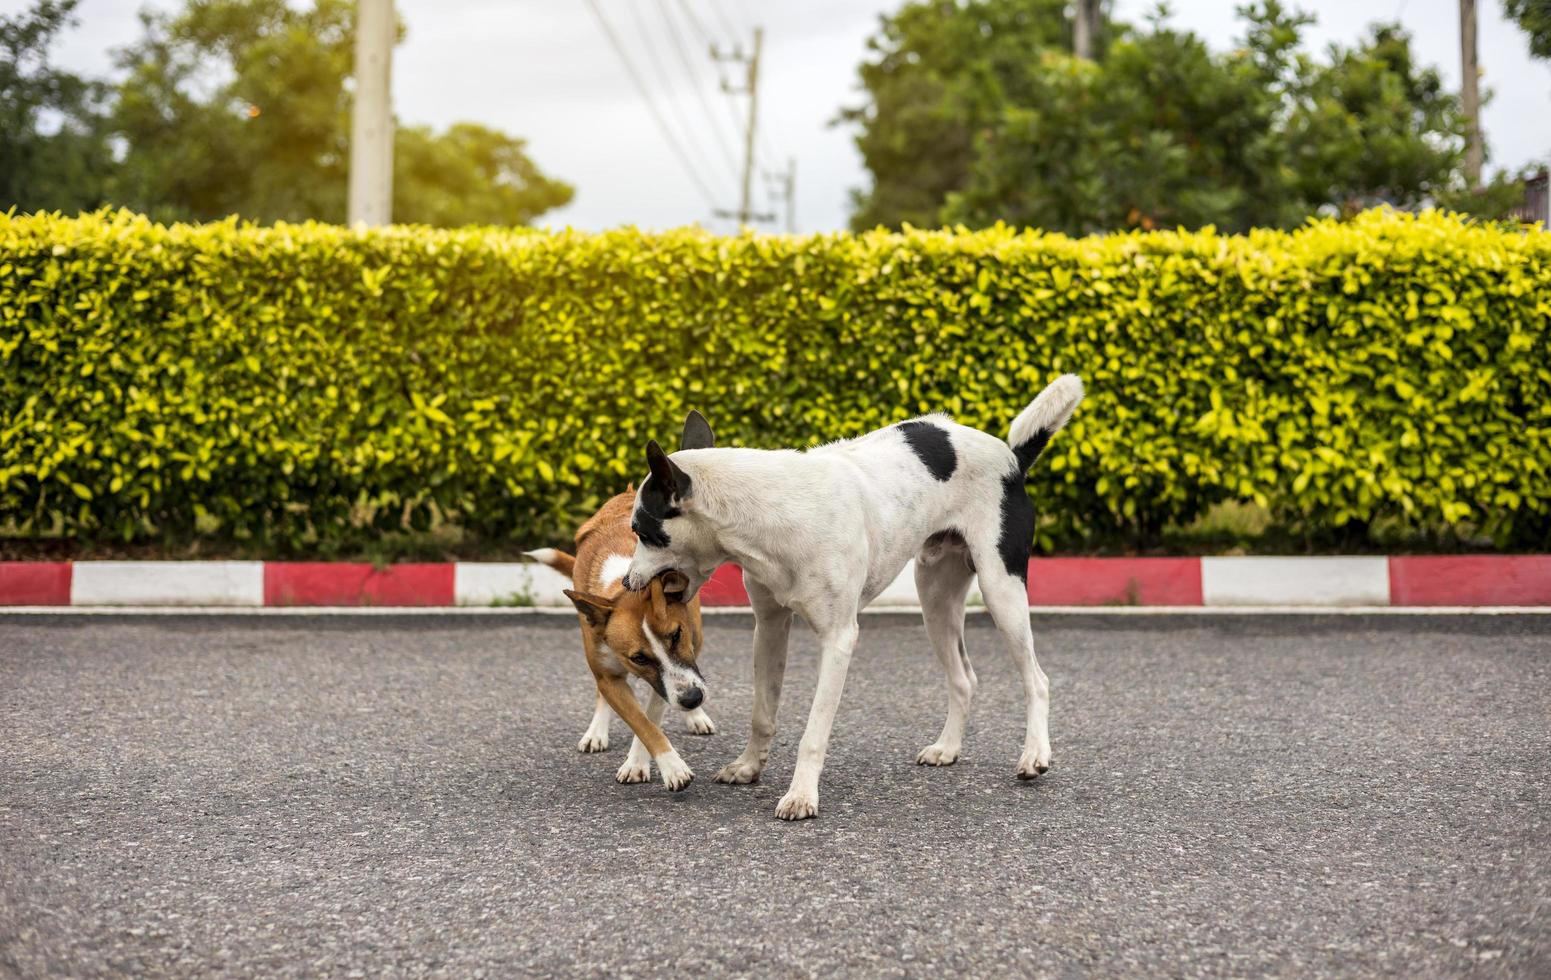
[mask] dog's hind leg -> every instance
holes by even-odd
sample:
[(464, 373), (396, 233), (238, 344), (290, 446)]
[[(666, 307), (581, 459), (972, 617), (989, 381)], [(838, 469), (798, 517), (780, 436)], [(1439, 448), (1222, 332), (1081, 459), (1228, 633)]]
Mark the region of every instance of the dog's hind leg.
[(948, 696), (948, 712), (942, 731), (935, 742), (921, 750), (917, 757), (918, 764), (940, 766), (952, 765), (960, 756), (966, 720), (978, 681), (970, 663), (964, 641), (965, 599), (974, 576), (962, 546), (936, 545), (923, 550), (915, 565), (915, 582), (930, 643), (944, 671)]
[(1026, 730), (1023, 748), (1015, 774), (1021, 779), (1033, 779), (1050, 768), (1051, 752), (1048, 732), (1049, 684), (1035, 657), (1030, 619), (1026, 578), (1035, 515), (1019, 474), (1004, 483), (999, 519), (979, 522), (980, 533), (970, 539), (971, 555), (978, 574), (980, 590), (1007, 652), (1021, 676), (1026, 699)]
[(716, 782), (732, 784), (756, 783), (766, 763), (773, 738), (787, 657), (792, 611), (782, 606), (754, 580), (746, 579), (746, 585), (755, 616), (754, 641), (754, 701), (749, 742), (740, 756), (721, 770), (715, 777)]
[(609, 726), (614, 714), (600, 691), (596, 697), (595, 712), (587, 729), (578, 744), (578, 749), (585, 753), (594, 753), (606, 750), (609, 746)]
[(1051, 750), (1048, 733), (1049, 681), (1037, 662), (1034, 650), (1025, 581), (996, 569), (992, 574), (980, 573), (980, 589), (1007, 652), (1021, 676), (1026, 700), (1026, 729), (1023, 749), (1015, 772), (1019, 779), (1033, 779), (1050, 768)]

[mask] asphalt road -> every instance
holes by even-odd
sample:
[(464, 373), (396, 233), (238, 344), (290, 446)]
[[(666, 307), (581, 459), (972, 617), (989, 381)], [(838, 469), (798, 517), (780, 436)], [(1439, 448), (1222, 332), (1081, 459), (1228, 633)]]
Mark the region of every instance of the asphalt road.
[(821, 789), (820, 818), (796, 825), (775, 820), (817, 674), (811, 633), (797, 629), (776, 748), (761, 785), (716, 786), (709, 777), (740, 750), (750, 706), (749, 622), (740, 616), (711, 618), (705, 664), (718, 736), (669, 735), (699, 777), (684, 793), (612, 781), (628, 740), (620, 723), (605, 755), (576, 752), (592, 699), (572, 619), (539, 616), (314, 618), (0, 617), (0, 973), (20, 975), (445, 976), (803, 975), (1551, 975), (1551, 617), (1095, 617), (1037, 617), (1036, 642), (1053, 687), (1054, 770), (1028, 785), (1012, 778), (1021, 736), (1021, 693), (983, 618), (973, 618), (968, 644), (982, 681), (963, 762), (942, 770), (912, 763), (941, 725), (946, 695), (918, 622), (897, 616), (866, 618)]

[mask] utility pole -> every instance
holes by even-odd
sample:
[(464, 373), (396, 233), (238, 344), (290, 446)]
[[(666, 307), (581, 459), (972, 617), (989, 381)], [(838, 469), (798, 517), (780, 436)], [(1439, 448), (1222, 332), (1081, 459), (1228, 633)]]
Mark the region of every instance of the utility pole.
[(788, 168), (785, 177), (785, 184), (783, 196), (786, 207), (786, 230), (788, 234), (795, 234), (796, 230), (795, 207), (795, 192), (796, 162), (795, 157), (790, 157), (788, 161)]
[(752, 54), (745, 56), (740, 46), (725, 55), (712, 45), (710, 51), (712, 59), (718, 62), (743, 63), (746, 67), (746, 81), (742, 89), (730, 85), (723, 78), (722, 89), (729, 94), (746, 94), (749, 99), (747, 123), (744, 135), (744, 158), (742, 172), (740, 205), (736, 213), (718, 209), (715, 214), (722, 217), (735, 217), (741, 226), (756, 220), (767, 221), (774, 220), (773, 216), (755, 213), (752, 209), (751, 191), (755, 160), (755, 141), (757, 128), (758, 72), (762, 46), (763, 31), (761, 27), (754, 27)]
[(397, 31), (393, 0), (357, 0), (357, 34), (355, 46), (355, 88), (353, 101), (348, 186), (348, 220), (353, 225), (384, 225), (391, 221), (394, 130), (391, 105), (391, 58)]
[(1075, 0), (1075, 14), (1073, 28), (1074, 45), (1073, 50), (1075, 56), (1080, 59), (1093, 60), (1102, 21), (1101, 0)]
[(1476, 0), (1460, 0), (1461, 73), (1461, 100), (1467, 128), (1466, 140), (1465, 174), (1468, 186), (1473, 189), (1480, 186), (1484, 155), (1480, 123), (1479, 70), (1477, 59), (1477, 23)]
[[(795, 207), (795, 186), (796, 164), (795, 158), (789, 158), (785, 172), (766, 172), (765, 177), (770, 186), (770, 194), (772, 199), (781, 201), (784, 205), (785, 217), (785, 230), (789, 235), (796, 232)], [(775, 219), (772, 213), (770, 220)]]

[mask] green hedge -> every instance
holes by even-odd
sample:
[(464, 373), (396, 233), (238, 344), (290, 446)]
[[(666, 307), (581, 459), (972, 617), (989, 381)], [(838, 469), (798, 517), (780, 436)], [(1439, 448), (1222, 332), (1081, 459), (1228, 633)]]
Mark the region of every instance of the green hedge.
[(0, 534), (101, 542), (221, 540), (276, 554), (326, 550), (395, 531), (451, 528), (479, 542), (517, 545), (561, 539), (599, 501), (641, 474), (644, 440), (673, 438), (688, 407), (704, 410), (725, 444), (802, 445), (844, 437), (924, 411), (942, 410), (998, 434), (1048, 379), (1068, 370), (1084, 376), (1090, 397), (1034, 474), (1041, 549), (1076, 548), (1121, 539), (1145, 544), (1222, 500), (1258, 501), (1281, 526), (1325, 531), (1382, 522), (1419, 533), (1461, 528), (1519, 546), (1543, 545), (1551, 509), (1551, 234), (1470, 225), (1450, 216), (1370, 212), (1349, 223), (1321, 222), (1292, 233), (1149, 233), (1080, 239), (1007, 231), (723, 238), (699, 231), (588, 234), (406, 228), (359, 232), (332, 226), (161, 226), (131, 214), (0, 216)]

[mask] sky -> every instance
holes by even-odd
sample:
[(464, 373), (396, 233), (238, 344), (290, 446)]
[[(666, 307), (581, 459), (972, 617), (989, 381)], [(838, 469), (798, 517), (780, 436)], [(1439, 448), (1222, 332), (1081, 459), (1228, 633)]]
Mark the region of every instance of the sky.
[[(397, 0), (408, 36), (395, 52), (393, 86), (396, 115), (402, 123), (441, 126), (471, 120), (523, 137), (540, 169), (577, 187), (574, 202), (541, 218), (544, 225), (599, 229), (627, 224), (658, 228), (698, 223), (723, 231), (734, 225), (712, 211), (737, 208), (745, 103), (718, 91), (718, 75), (741, 85), (741, 65), (712, 65), (704, 38), (749, 50), (755, 24), (763, 28), (754, 209), (785, 213), (763, 176), (796, 160), (795, 225), (800, 233), (845, 228), (851, 191), (868, 183), (848, 128), (832, 124), (840, 109), (860, 102), (855, 73), (881, 15), (900, 6), (898, 0)], [(1479, 0), (1479, 52), (1484, 87), (1494, 93), (1482, 116), (1492, 167), (1513, 168), (1551, 158), (1551, 64), (1529, 58), (1527, 37), (1502, 16), (1501, 0)], [(1372, 22), (1399, 20), (1411, 31), (1420, 61), (1437, 66), (1449, 87), (1459, 85), (1458, 0), (1293, 0), (1293, 5), (1318, 17), (1305, 39), (1313, 49), (1356, 41)], [(110, 51), (139, 37), (138, 10), (166, 6), (165, 0), (82, 0), (79, 24), (56, 48), (55, 63), (91, 75), (111, 74)], [(1214, 49), (1230, 48), (1243, 29), (1233, 10), (1245, 0), (1172, 0), (1173, 24), (1199, 33)], [(1156, 5), (1155, 0), (1114, 0), (1114, 16), (1135, 23)], [(593, 11), (593, 2), (647, 91), (644, 99)], [(676, 155), (648, 108), (654, 105), (681, 147)], [(14, 14), (30, 5), (26, 0), (0, 0), (0, 13)]]

